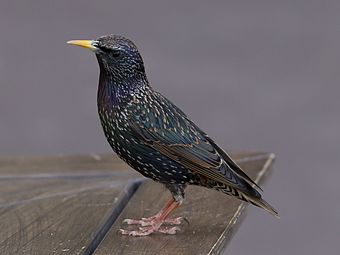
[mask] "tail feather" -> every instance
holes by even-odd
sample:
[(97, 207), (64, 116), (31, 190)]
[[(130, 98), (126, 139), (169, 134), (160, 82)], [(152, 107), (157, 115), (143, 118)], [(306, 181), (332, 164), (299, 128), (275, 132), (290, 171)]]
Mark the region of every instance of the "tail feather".
[(255, 197), (249, 196), (245, 194), (242, 194), (244, 199), (250, 203), (261, 208), (265, 210), (277, 218), (280, 219), (280, 218), (277, 211), (268, 203), (260, 197)]

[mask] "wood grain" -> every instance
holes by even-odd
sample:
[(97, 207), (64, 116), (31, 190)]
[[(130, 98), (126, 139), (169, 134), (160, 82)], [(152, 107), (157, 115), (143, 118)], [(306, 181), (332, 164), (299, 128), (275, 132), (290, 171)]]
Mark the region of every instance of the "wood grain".
[(53, 156), (17, 157), (4, 157), (0, 158), (0, 177), (7, 175), (8, 176), (28, 174), (63, 174), (92, 173), (91, 174), (112, 172), (112, 170), (121, 170), (132, 169), (116, 156), (109, 154), (104, 155), (94, 154), (88, 155), (79, 155), (65, 156), (67, 155)]
[(136, 184), (131, 184), (131, 180), (136, 178), (136, 173), (132, 171), (116, 171), (112, 169), (120, 169), (122, 164), (116, 158), (84, 156), (58, 157), (23, 159), (3, 159), (0, 163), (0, 254), (82, 254), (93, 251), (98, 244), (98, 238), (101, 240), (108, 223), (113, 222), (127, 202), (136, 188)]
[[(96, 255), (119, 254), (143, 254), (147, 255), (156, 254), (220, 254), (235, 231), (240, 223), (245, 211), (246, 204), (224, 194), (203, 188), (191, 186), (186, 190), (186, 198), (181, 207), (177, 209), (173, 215), (174, 217), (183, 216), (187, 218), (190, 223), (184, 224), (181, 232), (173, 236), (160, 234), (156, 234), (145, 237), (134, 238), (126, 236), (122, 236), (117, 233), (118, 229), (128, 226), (122, 224), (123, 218), (139, 218), (152, 215), (158, 211), (166, 202), (171, 195), (160, 185), (150, 181), (146, 181), (139, 188), (125, 208), (95, 252)], [(258, 154), (240, 154), (236, 156), (240, 165), (256, 182), (261, 183), (269, 172), (272, 163), (274, 158), (274, 154)]]

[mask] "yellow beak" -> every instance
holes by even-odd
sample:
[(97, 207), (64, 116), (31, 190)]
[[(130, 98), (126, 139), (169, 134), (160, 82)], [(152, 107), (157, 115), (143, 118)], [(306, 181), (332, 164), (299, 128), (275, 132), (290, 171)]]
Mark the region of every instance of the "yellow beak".
[(95, 41), (91, 40), (72, 40), (67, 42), (69, 44), (78, 46), (89, 49), (93, 51), (97, 49), (93, 44)]

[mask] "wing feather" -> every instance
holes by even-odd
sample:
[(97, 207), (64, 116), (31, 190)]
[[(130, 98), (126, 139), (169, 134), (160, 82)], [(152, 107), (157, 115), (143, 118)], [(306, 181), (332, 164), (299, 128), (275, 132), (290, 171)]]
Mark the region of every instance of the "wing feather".
[[(143, 109), (140, 113), (129, 116), (129, 122), (132, 134), (139, 137), (144, 143), (160, 152), (160, 153), (182, 165), (190, 171), (241, 190), (247, 193), (254, 193), (249, 183), (255, 184), (231, 159), (221, 148), (217, 146), (211, 138), (210, 138), (193, 123), (188, 118), (181, 110), (159, 94), (155, 94), (159, 96), (150, 101), (158, 100), (159, 104), (144, 106), (149, 107), (147, 110)], [(153, 120), (158, 120), (151, 123), (146, 119)], [(143, 116), (148, 113), (148, 117)]]

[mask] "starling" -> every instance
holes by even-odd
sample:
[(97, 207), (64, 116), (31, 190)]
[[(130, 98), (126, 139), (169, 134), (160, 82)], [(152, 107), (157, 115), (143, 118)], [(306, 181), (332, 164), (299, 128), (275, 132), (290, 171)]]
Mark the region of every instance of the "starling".
[(221, 147), (203, 131), (179, 108), (169, 100), (150, 86), (145, 72), (143, 60), (134, 43), (124, 37), (116, 35), (104, 35), (95, 40), (74, 40), (67, 43), (90, 49), (96, 55), (100, 68), (97, 102), (99, 117), (107, 140), (116, 154), (129, 165), (144, 176), (162, 184), (171, 192), (172, 198), (156, 215), (138, 220), (132, 219), (123, 220), (128, 224), (140, 224), (140, 229), (130, 231), (121, 229), (122, 234), (134, 236), (145, 236), (155, 232), (174, 234), (179, 230), (178, 226), (165, 227), (161, 224), (180, 225), (182, 217), (171, 219), (167, 216), (184, 201), (184, 191), (187, 185), (198, 185), (219, 191), (262, 208), (278, 218), (278, 214), (274, 208), (262, 199), (257, 184), (243, 172), (240, 168)]

